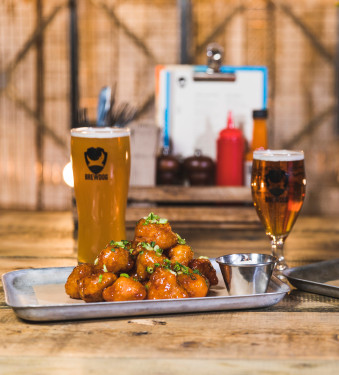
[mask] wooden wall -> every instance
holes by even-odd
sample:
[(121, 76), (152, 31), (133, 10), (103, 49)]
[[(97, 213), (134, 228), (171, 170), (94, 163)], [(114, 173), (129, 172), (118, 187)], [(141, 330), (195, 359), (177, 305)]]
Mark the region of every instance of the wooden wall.
[[(205, 64), (205, 45), (211, 40), (219, 43), (225, 48), (225, 63), (235, 65), (268, 65), (269, 72), (270, 146), (276, 148), (286, 147), (305, 149), (307, 168), (308, 186), (306, 211), (339, 213), (339, 185), (338, 138), (335, 127), (335, 48), (337, 41), (337, 23), (335, 2), (330, 0), (192, 0), (192, 54), (194, 63)], [(51, 209), (70, 209), (71, 191), (62, 181), (62, 170), (69, 158), (69, 140), (70, 116), (69, 13), (68, 2), (64, 0), (2, 0), (0, 7), (0, 208)], [(88, 108), (90, 117), (94, 120), (99, 89), (105, 85), (117, 84), (117, 98), (140, 108), (150, 101), (142, 117), (153, 121), (154, 68), (157, 63), (179, 63), (180, 36), (178, 0), (80, 0), (78, 4), (79, 38), (79, 74), (80, 106)]]

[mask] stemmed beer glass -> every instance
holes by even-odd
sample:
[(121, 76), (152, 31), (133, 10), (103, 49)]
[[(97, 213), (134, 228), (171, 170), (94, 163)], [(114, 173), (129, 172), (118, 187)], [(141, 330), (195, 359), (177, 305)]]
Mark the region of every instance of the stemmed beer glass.
[(251, 186), (254, 205), (258, 215), (266, 230), (266, 235), (271, 239), (272, 254), (278, 259), (277, 270), (282, 272), (287, 266), (285, 261), (283, 248), (284, 243), (296, 220), (303, 204), (305, 194), (306, 182), (304, 164), (304, 153), (300, 151), (276, 150), (256, 150), (253, 154), (253, 160)]

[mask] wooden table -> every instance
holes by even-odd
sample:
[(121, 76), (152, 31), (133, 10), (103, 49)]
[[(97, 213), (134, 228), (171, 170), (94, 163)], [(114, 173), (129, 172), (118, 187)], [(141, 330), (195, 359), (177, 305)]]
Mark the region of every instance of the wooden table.
[[(259, 310), (186, 314), (49, 323), (31, 323), (20, 320), (5, 303), (1, 286), (0, 297), (0, 374), (81, 374), (85, 373), (144, 374), (176, 374), (180, 373), (209, 374), (252, 374), (259, 371), (263, 374), (339, 374), (339, 299), (326, 297), (294, 290), (282, 301), (273, 307)], [(47, 267), (76, 265), (76, 260), (74, 251), (72, 217), (70, 213), (20, 212), (6, 212), (0, 212), (0, 273), (30, 267)], [(300, 217), (286, 244), (287, 261), (292, 266), (339, 257), (339, 218)], [(180, 226), (180, 234), (190, 242), (197, 254), (213, 257), (235, 251), (258, 251), (269, 252), (269, 244), (261, 228), (237, 229), (186, 229)]]

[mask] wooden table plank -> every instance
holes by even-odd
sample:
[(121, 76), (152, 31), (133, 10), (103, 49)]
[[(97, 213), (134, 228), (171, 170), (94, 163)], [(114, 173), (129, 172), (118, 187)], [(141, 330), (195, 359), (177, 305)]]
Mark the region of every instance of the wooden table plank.
[[(335, 360), (299, 360), (295, 359), (291, 360), (277, 360), (271, 359), (263, 361), (261, 360), (203, 359), (195, 358), (194, 361), (187, 359), (172, 359), (157, 358), (150, 361), (146, 358), (114, 358), (114, 373), (121, 374), (133, 374), (164, 375), (179, 374), (185, 372), (194, 373), (195, 375), (218, 374), (246, 375), (248, 374), (293, 375), (297, 374), (302, 375), (338, 375), (339, 361)], [(54, 356), (45, 356), (42, 361), (39, 356), (21, 356), (19, 361), (14, 357), (6, 357), (0, 356), (0, 366), (3, 375), (11, 375), (15, 373), (17, 375), (55, 375), (64, 374), (83, 375), (84, 373), (91, 374), (105, 374), (112, 366), (112, 359), (103, 355), (89, 358), (69, 356), (59, 357), (57, 361)]]
[(86, 356), (91, 357), (101, 356), (104, 350), (109, 358), (186, 358), (231, 359), (242, 358), (245, 352), (247, 359), (288, 359), (339, 359), (339, 312), (289, 312), (259, 311), (223, 312), (190, 314), (140, 318), (121, 318), (117, 319), (51, 323), (40, 323), (30, 324), (18, 320), (10, 310), (0, 308), (0, 326), (2, 334), (1, 355), (14, 356), (24, 352), (26, 356), (38, 354), (42, 357), (52, 354), (56, 356), (66, 356), (70, 353), (76, 357)]

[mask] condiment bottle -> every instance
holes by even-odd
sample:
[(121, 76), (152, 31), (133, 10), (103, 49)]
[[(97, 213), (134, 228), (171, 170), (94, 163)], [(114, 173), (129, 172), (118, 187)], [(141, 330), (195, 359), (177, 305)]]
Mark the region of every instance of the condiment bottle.
[(157, 177), (156, 179), (157, 185), (179, 185), (180, 183), (181, 165), (179, 160), (175, 156), (171, 155), (169, 147), (164, 147), (161, 154), (157, 157)]
[(266, 108), (262, 110), (253, 110), (253, 130), (252, 143), (250, 148), (246, 154), (245, 157), (244, 174), (244, 178), (245, 186), (251, 186), (251, 178), (253, 158), (253, 151), (257, 149), (262, 148), (267, 149), (268, 145), (267, 134), (267, 122), (268, 112)]
[(214, 169), (215, 169), (213, 160), (210, 157), (202, 155), (201, 150), (195, 150), (194, 156), (191, 156), (185, 159), (183, 163), (184, 174), (188, 181), (191, 186), (209, 186), (214, 185)]
[(224, 186), (239, 186), (243, 185), (243, 174), (244, 152), (245, 142), (242, 131), (239, 129), (235, 128), (231, 111), (228, 114), (227, 123), (227, 127), (220, 132), (217, 142), (217, 164), (216, 179), (217, 185)]

